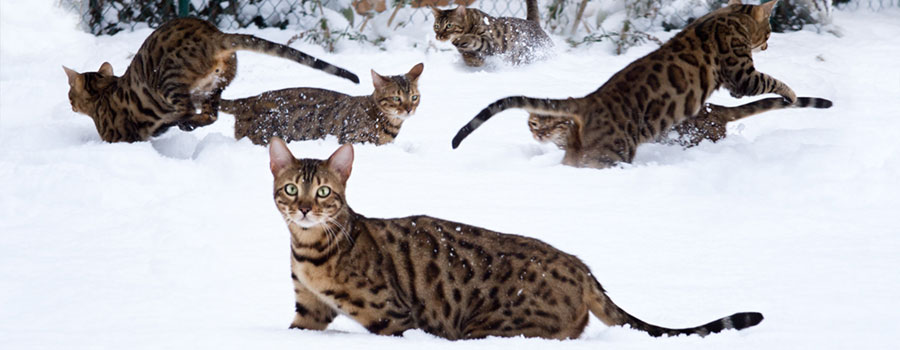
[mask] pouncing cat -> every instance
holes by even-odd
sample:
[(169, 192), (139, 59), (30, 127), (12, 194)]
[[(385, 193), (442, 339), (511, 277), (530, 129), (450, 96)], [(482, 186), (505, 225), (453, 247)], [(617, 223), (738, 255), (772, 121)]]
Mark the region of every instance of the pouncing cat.
[(456, 9), (442, 10), (432, 7), (435, 20), (433, 28), (438, 41), (451, 41), (463, 58), (466, 65), (476, 67), (482, 66), (486, 58), (492, 56), (500, 56), (511, 63), (518, 64), (531, 62), (543, 55), (539, 51), (552, 46), (552, 42), (545, 32), (541, 29), (537, 0), (526, 0), (527, 15), (525, 19), (509, 17), (493, 17), (480, 10), (459, 5)]
[(655, 51), (633, 62), (612, 77), (597, 90), (581, 98), (555, 99), (542, 99), (519, 96), (503, 98), (491, 104), (458, 131), (451, 144), (455, 148), (473, 131), (494, 115), (509, 108), (522, 108), (533, 114), (573, 118), (576, 138), (571, 141), (572, 147), (567, 147), (563, 163), (570, 166), (605, 168), (620, 162), (631, 162), (639, 144), (656, 140), (672, 127), (697, 114), (707, 98), (719, 87), (725, 87), (736, 97), (773, 93), (780, 95), (790, 103), (796, 101), (795, 93), (786, 84), (754, 68), (751, 51), (766, 49), (770, 33), (769, 16), (777, 0), (759, 5), (742, 5), (739, 0), (731, 0), (727, 6), (716, 10), (694, 21)]
[(313, 88), (292, 88), (266, 92), (256, 96), (233, 100), (222, 99), (220, 107), (221, 111), (235, 116), (235, 139), (247, 137), (255, 144), (267, 144), (270, 138), (279, 137), (288, 141), (322, 139), (329, 135), (337, 136), (340, 143), (371, 143), (381, 145), (392, 142), (399, 132), (403, 122), (414, 114), (420, 100), (417, 83), (425, 65), (420, 62), (403, 75), (383, 76), (371, 70), (374, 90), (371, 95), (351, 96), (329, 90)]
[(355, 74), (292, 48), (249, 35), (223, 33), (207, 21), (189, 18), (171, 20), (158, 28), (144, 42), (121, 78), (114, 75), (112, 66), (106, 61), (97, 72), (78, 73), (64, 66), (70, 87), (68, 95), (73, 111), (91, 116), (102, 140), (109, 142), (130, 142), (143, 141), (160, 134), (172, 126), (187, 130), (211, 124), (216, 120), (221, 93), (235, 77), (237, 66), (235, 51), (248, 50), (285, 58), (358, 83), (359, 79)]
[(629, 314), (614, 303), (583, 262), (536, 239), (491, 231), (477, 227), (425, 216), (388, 219), (369, 218), (355, 212), (347, 205), (346, 188), (354, 157), (352, 145), (342, 145), (328, 160), (295, 159), (282, 140), (274, 138), (270, 140), (270, 167), (274, 178), (273, 199), (290, 231), (291, 274), (295, 295), (295, 316), (290, 328), (324, 330), (338, 313), (345, 314), (376, 334), (397, 335), (414, 328), (451, 340), (495, 336), (510, 337), (519, 336), (561, 339), (579, 337), (592, 313), (608, 326), (626, 325), (654, 336), (692, 334), (703, 336), (727, 329), (742, 329), (756, 325), (763, 320), (762, 314), (754, 312), (737, 313), (697, 327), (674, 329), (649, 324)]

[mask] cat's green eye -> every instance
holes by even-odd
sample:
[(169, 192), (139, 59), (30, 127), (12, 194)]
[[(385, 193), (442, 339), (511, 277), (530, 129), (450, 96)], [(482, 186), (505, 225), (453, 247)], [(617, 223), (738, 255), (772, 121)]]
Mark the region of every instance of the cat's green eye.
[(452, 23), (448, 23), (446, 26), (447, 30), (448, 29), (452, 28), (453, 24)]
[(331, 194), (331, 190), (330, 187), (326, 186), (322, 186), (318, 188), (317, 192), (317, 196), (321, 198), (324, 198), (330, 195)]
[(413, 95), (411, 98), (412, 101), (417, 101), (418, 99), (418, 95)]
[(401, 98), (396, 96), (391, 99), (395, 102), (400, 102), (401, 99), (399, 99)]
[(437, 23), (436, 25), (435, 23), (434, 28), (436, 30), (440, 29), (440, 27)]
[(286, 184), (284, 188), (285, 193), (286, 193), (289, 195), (296, 195), (298, 192), (298, 188), (293, 184)]

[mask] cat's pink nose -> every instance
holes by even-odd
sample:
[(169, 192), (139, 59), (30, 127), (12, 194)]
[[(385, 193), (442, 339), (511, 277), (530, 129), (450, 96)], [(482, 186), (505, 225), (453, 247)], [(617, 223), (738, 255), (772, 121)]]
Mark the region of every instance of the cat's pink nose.
[(300, 207), (299, 210), (304, 216), (308, 214), (311, 210), (311, 208), (309, 207)]

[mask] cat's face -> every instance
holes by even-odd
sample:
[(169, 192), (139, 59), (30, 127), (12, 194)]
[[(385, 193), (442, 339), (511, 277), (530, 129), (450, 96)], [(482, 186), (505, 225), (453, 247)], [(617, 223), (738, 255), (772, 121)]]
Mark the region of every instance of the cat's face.
[(464, 34), (465, 28), (467, 28), (466, 17), (466, 10), (464, 6), (461, 5), (455, 9), (449, 10), (441, 10), (434, 8), (432, 8), (435, 20), (434, 26), (433, 28), (436, 35), (436, 39), (440, 41), (445, 41), (452, 40), (461, 35)]
[(95, 105), (99, 95), (99, 91), (106, 87), (115, 80), (111, 66), (108, 62), (103, 64), (98, 72), (91, 72), (79, 73), (64, 66), (63, 68), (67, 75), (70, 88), (68, 93), (68, 97), (73, 111), (79, 113), (90, 115), (95, 109)]
[(328, 160), (308, 159), (295, 159), (281, 139), (276, 137), (269, 141), (270, 155), (270, 165), (274, 178), (274, 199), (277, 207), (288, 225), (298, 229), (300, 233), (308, 232), (310, 240), (314, 240), (322, 233), (333, 234), (341, 232), (344, 228), (340, 226), (349, 212), (344, 195), (346, 182), (352, 168), (353, 152), (352, 146), (348, 144), (341, 146)]
[(534, 138), (539, 142), (544, 143), (553, 143), (562, 148), (566, 147), (568, 140), (568, 135), (573, 122), (570, 118), (546, 116), (530, 114), (528, 121), (529, 128), (532, 133)]
[(371, 72), (375, 89), (373, 95), (378, 106), (381, 111), (388, 116), (404, 120), (413, 115), (420, 102), (421, 98), (417, 85), (417, 81), (424, 68), (424, 63), (419, 63), (412, 68), (409, 72), (403, 75), (389, 76), (384, 76), (380, 75), (373, 70)]

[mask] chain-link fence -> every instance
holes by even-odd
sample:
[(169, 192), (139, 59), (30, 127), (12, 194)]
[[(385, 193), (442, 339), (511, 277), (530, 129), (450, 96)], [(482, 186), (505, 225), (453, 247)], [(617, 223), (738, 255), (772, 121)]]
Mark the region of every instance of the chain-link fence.
[[(435, 6), (446, 8), (463, 3), (496, 16), (525, 17), (525, 1), (487, 0), (433, 0), (164, 0), (160, 1), (140, 0), (62, 0), (59, 4), (80, 14), (84, 29), (97, 35), (110, 34), (146, 25), (154, 27), (174, 18), (188, 16), (201, 18), (211, 21), (223, 30), (243, 28), (253, 25), (261, 28), (270, 27), (284, 28), (302, 26), (308, 17), (321, 17), (328, 10), (337, 12), (349, 20), (354, 17), (390, 16), (393, 22), (401, 25), (426, 23), (432, 20), (432, 13), (428, 7)], [(397, 17), (400, 10), (405, 8), (412, 11), (404, 11), (405, 18)]]
[[(84, 29), (97, 35), (110, 34), (147, 26), (154, 28), (173, 18), (191, 16), (209, 20), (225, 31), (254, 26), (261, 28), (274, 27), (299, 31), (298, 37), (333, 50), (336, 42), (343, 40), (355, 40), (376, 43), (409, 27), (430, 31), (433, 15), (430, 6), (448, 8), (461, 4), (479, 9), (493, 16), (525, 17), (526, 9), (525, 0), (158, 0), (60, 0), (60, 4), (80, 14)], [(681, 28), (694, 19), (725, 4), (728, 0), (538, 0), (542, 27), (549, 32), (566, 36), (572, 45), (608, 40), (616, 43), (618, 52), (647, 41), (656, 41), (648, 32)], [(773, 16), (773, 28), (777, 31), (798, 30), (809, 24), (820, 26), (829, 25), (832, 8), (867, 9), (878, 11), (883, 9), (900, 7), (900, 0), (782, 0)], [(376, 31), (371, 23), (378, 23), (380, 27)]]

